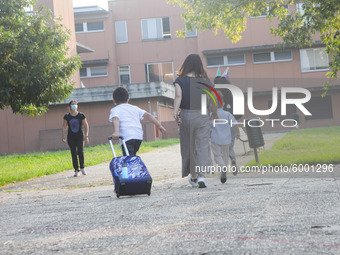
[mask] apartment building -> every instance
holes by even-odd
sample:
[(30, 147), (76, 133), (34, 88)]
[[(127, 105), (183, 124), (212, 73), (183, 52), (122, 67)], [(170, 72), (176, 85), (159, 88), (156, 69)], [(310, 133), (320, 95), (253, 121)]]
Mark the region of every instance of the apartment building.
[[(164, 138), (178, 136), (178, 128), (172, 118), (172, 110), (174, 94), (173, 82), (179, 69), (187, 55), (195, 53), (201, 56), (210, 79), (214, 78), (219, 68), (223, 71), (228, 67), (230, 81), (244, 92), (245, 98), (252, 97), (254, 109), (263, 110), (271, 108), (273, 99), (273, 87), (281, 88), (286, 87), (305, 88), (311, 91), (311, 100), (304, 105), (313, 115), (305, 116), (298, 107), (288, 104), (286, 117), (281, 115), (280, 107), (281, 101), (279, 96), (277, 111), (265, 116), (260, 116), (264, 123), (263, 131), (272, 131), (292, 128), (281, 125), (281, 120), (299, 118), (299, 128), (340, 125), (340, 80), (331, 81), (333, 84), (325, 97), (321, 97), (328, 70), (329, 57), (324, 52), (324, 47), (317, 36), (312, 47), (302, 49), (288, 48), (281, 50), (276, 46), (282, 41), (269, 33), (269, 28), (274, 25), (263, 17), (250, 17), (241, 41), (235, 44), (231, 43), (222, 33), (187, 31), (187, 38), (179, 38), (175, 35), (177, 30), (183, 29), (184, 23), (180, 16), (182, 11), (179, 7), (167, 4), (167, 0), (110, 0), (107, 9), (97, 6), (78, 7), (73, 9), (74, 19), (74, 29), (77, 49), (84, 63), (79, 72), (80, 80), (75, 91), (70, 98), (79, 100), (80, 110), (86, 114), (91, 128), (90, 137), (92, 145), (105, 142), (105, 137), (113, 131), (108, 119), (108, 113), (112, 105), (112, 92), (117, 85), (127, 87), (131, 97), (130, 103), (135, 104), (153, 114), (167, 127), (168, 133)], [(62, 117), (66, 110), (67, 99), (64, 103), (53, 105), (45, 117), (8, 116), (11, 114), (6, 112), (6, 123), (8, 138), (1, 137), (0, 153), (26, 152), (34, 150), (57, 149), (66, 146), (60, 143)], [(143, 123), (146, 141), (162, 138), (154, 126), (149, 123)], [(240, 120), (258, 117), (250, 112), (246, 104), (244, 114)], [(13, 125), (13, 118), (21, 123), (15, 132), (7, 127)], [(289, 11), (299, 11), (301, 5), (288, 5)], [(292, 93), (291, 98), (302, 97), (297, 93)], [(14, 138), (17, 131), (22, 132), (20, 138)], [(248, 95), (249, 87), (253, 88), (253, 95)], [(279, 120), (274, 124), (267, 119)], [(32, 127), (32, 132), (27, 132), (27, 127)], [(44, 123), (37, 127), (35, 123)], [(0, 114), (4, 117), (4, 110)]]
[[(277, 110), (268, 116), (261, 116), (262, 120), (269, 119), (281, 120), (298, 118), (300, 127), (312, 127), (334, 125), (340, 124), (339, 107), (340, 85), (339, 80), (331, 81), (332, 85), (325, 97), (321, 97), (323, 85), (327, 80), (329, 56), (325, 54), (325, 46), (320, 43), (319, 37), (315, 35), (315, 41), (312, 47), (301, 49), (291, 48), (279, 49), (280, 38), (275, 37), (269, 33), (269, 28), (274, 25), (262, 16), (249, 18), (247, 30), (243, 35), (242, 40), (235, 44), (225, 38), (224, 34), (220, 33), (216, 35), (210, 32), (187, 31), (187, 38), (179, 38), (175, 35), (177, 30), (183, 29), (183, 22), (180, 17), (181, 9), (168, 4), (166, 0), (111, 0), (107, 11), (101, 10), (101, 17), (93, 15), (100, 12), (96, 7), (75, 8), (76, 36), (78, 41), (94, 49), (94, 53), (81, 54), (85, 64), (80, 71), (83, 84), (87, 87), (102, 86), (106, 84), (130, 84), (130, 88), (138, 84), (145, 84), (146, 88), (153, 82), (160, 82), (171, 83), (176, 77), (176, 72), (179, 68), (188, 54), (197, 53), (201, 55), (210, 78), (213, 79), (219, 67), (223, 72), (228, 66), (230, 81), (245, 92), (247, 98), (248, 87), (253, 88), (253, 104), (255, 109), (267, 110), (272, 106), (273, 96), (272, 88), (277, 87), (279, 92), (281, 87), (306, 88), (312, 92), (311, 100), (304, 105), (312, 115), (304, 116), (300, 109), (294, 105), (287, 105), (287, 115), (282, 117), (280, 107), (281, 101), (279, 97)], [(266, 121), (263, 127), (265, 131), (287, 129), (288, 124), (283, 126), (279, 123), (273, 127), (273, 122)], [(301, 4), (287, 6), (289, 12), (302, 11)], [(256, 117), (246, 106), (243, 119)], [(85, 29), (89, 24), (91, 28), (97, 26), (96, 31), (89, 31)], [(286, 96), (299, 98), (303, 95), (295, 93)], [(171, 105), (172, 99), (168, 97), (166, 105)]]

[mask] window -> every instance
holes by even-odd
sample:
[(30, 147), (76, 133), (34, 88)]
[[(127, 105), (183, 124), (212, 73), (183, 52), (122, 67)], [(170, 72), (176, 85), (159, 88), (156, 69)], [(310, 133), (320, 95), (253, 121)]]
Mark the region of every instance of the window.
[[(269, 5), (266, 9), (261, 9), (260, 13), (257, 13), (257, 9), (254, 9), (257, 15), (256, 16), (254, 15), (255, 16), (250, 16), (250, 18), (254, 18), (267, 17), (265, 16), (272, 14), (269, 12), (273, 9), (270, 9)], [(289, 5), (287, 4), (280, 4), (281, 9), (282, 7), (286, 9), (287, 11), (287, 15), (289, 10)]]
[(292, 54), (291, 50), (285, 50), (281, 51), (277, 51), (260, 53), (254, 53), (253, 56), (253, 63), (268, 63), (272, 62), (291, 61), (292, 59)]
[(156, 82), (163, 81), (168, 83), (172, 83), (174, 80), (173, 70), (173, 66), (172, 62), (167, 62), (169, 63), (159, 63), (147, 64), (145, 65), (146, 73), (146, 78), (147, 82)]
[(96, 66), (92, 67), (84, 67), (80, 69), (80, 77), (83, 78), (100, 77), (107, 76), (107, 66)]
[(104, 25), (103, 21), (98, 21), (100, 22), (88, 22), (87, 25), (87, 31), (103, 31), (104, 29)]
[(119, 74), (120, 84), (130, 84), (130, 66), (119, 66)]
[(224, 58), (228, 57), (227, 58), (227, 65), (236, 65), (245, 64), (244, 55), (229, 55), (231, 56), (225, 56)]
[(253, 18), (266, 17), (268, 13), (268, 8), (264, 10), (261, 10), (261, 13), (259, 15), (255, 16), (250, 16), (250, 18)]
[(84, 31), (83, 24), (84, 23), (76, 23), (75, 26), (75, 32), (83, 32)]
[(96, 76), (106, 76), (107, 74), (107, 67), (105, 66), (100, 66), (96, 67), (92, 67), (90, 68), (91, 72), (91, 77)]
[(297, 3), (296, 6), (296, 10), (299, 14), (300, 13), (301, 16), (303, 16), (305, 12), (304, 9), (304, 3)]
[(80, 68), (80, 77), (87, 77), (87, 68)]
[(288, 50), (284, 51), (278, 51), (274, 52), (274, 61), (287, 61), (285, 60), (289, 61), (292, 60), (292, 55), (291, 50)]
[[(307, 24), (305, 23), (309, 23), (313, 25), (314, 25), (314, 23), (312, 17), (308, 17), (310, 18), (308, 20), (306, 16), (305, 18), (305, 4), (303, 3), (297, 3), (296, 6), (296, 12), (300, 14), (303, 18), (304, 23)], [(320, 3), (313, 3), (312, 6), (314, 8), (318, 8), (320, 7)], [(319, 11), (318, 9), (317, 12)]]
[(332, 104), (332, 98), (331, 96), (327, 96), (323, 97), (320, 96), (316, 97), (312, 97), (310, 101), (304, 104), (305, 108), (309, 110), (312, 115), (310, 116), (305, 116), (306, 121), (307, 120), (316, 120), (329, 119), (333, 119)]
[(170, 22), (169, 17), (163, 17), (165, 18), (161, 18), (143, 19), (141, 20), (142, 28), (142, 38), (143, 40), (147, 40), (162, 39), (171, 38), (170, 27)]
[(224, 61), (223, 56), (215, 56), (217, 57), (213, 56), (215, 57), (207, 57), (207, 64), (208, 68), (210, 66), (215, 66), (224, 65)]
[(75, 31), (76, 33), (87, 32), (95, 32), (104, 31), (104, 22), (102, 21), (97, 21), (95, 22), (90, 22), (76, 23), (75, 26)]
[(196, 29), (193, 31), (186, 30), (186, 36), (187, 38), (192, 37), (197, 37), (197, 30)]
[(311, 49), (301, 49), (300, 51), (301, 67), (301, 71), (303, 72), (324, 71), (329, 69), (329, 63), (328, 56), (325, 52), (326, 48), (315, 48)]
[(270, 52), (266, 52), (268, 53), (259, 53), (253, 54), (253, 59), (254, 63), (265, 62), (271, 62), (271, 56)]
[(170, 27), (170, 22), (169, 17), (164, 17), (163, 19), (162, 17), (163, 31), (163, 38), (171, 38)]
[(244, 54), (240, 54), (242, 55), (231, 55), (219, 56), (215, 56), (207, 57), (207, 65), (208, 67), (225, 66), (237, 65), (241, 65), (245, 64), (245, 61)]
[(123, 43), (128, 42), (127, 31), (127, 26), (126, 21), (117, 21), (115, 22), (116, 38), (116, 42), (119, 43)]
[(191, 30), (190, 31), (187, 27), (186, 30), (186, 36), (187, 38), (192, 37), (197, 37), (197, 29), (195, 27)]

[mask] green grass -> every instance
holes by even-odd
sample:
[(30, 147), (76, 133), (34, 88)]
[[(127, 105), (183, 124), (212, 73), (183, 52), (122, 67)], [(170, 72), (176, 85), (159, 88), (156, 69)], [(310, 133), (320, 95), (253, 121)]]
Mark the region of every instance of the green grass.
[[(23, 181), (41, 176), (53, 174), (64, 171), (73, 169), (72, 164), (71, 155), (69, 150), (63, 150), (59, 151), (39, 152), (36, 153), (6, 155), (0, 156), (0, 187), (7, 184)], [(105, 144), (92, 147), (85, 147), (84, 151), (85, 155), (85, 167), (94, 165), (110, 161), (112, 157), (112, 152), (109, 144)], [(179, 143), (179, 139), (169, 139), (165, 140), (161, 140), (152, 142), (143, 142), (138, 153), (139, 154), (151, 151), (160, 148)], [(118, 157), (122, 155), (120, 147), (116, 144), (114, 147)]]
[[(314, 128), (298, 130), (290, 132), (274, 144), (274, 145), (270, 150), (264, 151), (259, 154), (259, 162), (263, 165), (279, 165), (302, 164), (308, 164), (312, 165), (319, 164), (329, 164), (340, 163), (340, 127), (327, 127), (325, 128)], [(254, 159), (246, 164), (249, 165), (257, 165)]]

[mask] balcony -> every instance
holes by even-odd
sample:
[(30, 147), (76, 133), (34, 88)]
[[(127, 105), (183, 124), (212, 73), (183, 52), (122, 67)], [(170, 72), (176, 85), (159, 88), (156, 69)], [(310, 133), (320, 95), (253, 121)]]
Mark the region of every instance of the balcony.
[[(162, 82), (152, 82), (150, 83), (141, 83), (122, 85), (121, 86), (127, 89), (129, 93), (130, 99), (140, 99), (159, 98), (161, 97), (170, 99), (174, 99), (175, 93), (175, 89), (173, 85), (168, 83)], [(73, 92), (69, 98), (58, 104), (68, 104), (71, 99), (79, 102), (80, 103), (86, 103), (99, 102), (112, 101), (112, 94), (117, 85), (111, 86), (94, 87), (86, 88), (78, 88)]]

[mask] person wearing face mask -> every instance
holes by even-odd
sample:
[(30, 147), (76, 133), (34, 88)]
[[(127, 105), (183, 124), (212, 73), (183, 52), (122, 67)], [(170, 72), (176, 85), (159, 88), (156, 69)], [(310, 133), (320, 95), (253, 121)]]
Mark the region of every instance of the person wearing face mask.
[[(84, 150), (83, 152), (84, 142), (89, 143), (89, 128), (88, 123), (85, 116), (82, 112), (78, 112), (78, 101), (71, 100), (68, 105), (69, 113), (64, 115), (63, 129), (62, 136), (62, 140), (65, 144), (67, 142), (70, 148), (72, 157), (72, 161), (75, 172), (74, 177), (78, 176), (80, 171), (81, 171), (83, 175), (87, 174), (84, 168)], [(83, 133), (82, 126), (84, 128), (85, 136)], [(66, 132), (68, 129), (67, 136), (66, 140)], [(79, 158), (79, 165), (78, 162), (78, 156)], [(80, 170), (79, 169), (80, 165)]]

